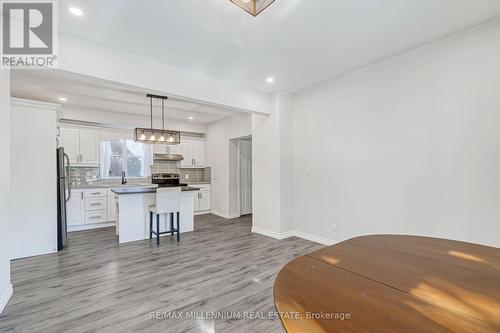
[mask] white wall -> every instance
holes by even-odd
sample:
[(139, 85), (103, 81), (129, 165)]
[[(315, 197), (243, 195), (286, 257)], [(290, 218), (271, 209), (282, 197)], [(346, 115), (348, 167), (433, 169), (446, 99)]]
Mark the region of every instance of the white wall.
[(229, 204), (230, 182), (229, 183), (230, 165), (230, 140), (236, 138), (248, 136), (252, 134), (252, 114), (242, 113), (212, 123), (207, 126), (206, 140), (207, 156), (207, 165), (211, 166), (212, 170), (211, 201), (212, 209), (212, 213), (228, 218), (234, 217), (235, 213), (230, 211)]
[(10, 185), (10, 72), (4, 69), (0, 69), (0, 150), (2, 153), (0, 160), (0, 249), (0, 313), (2, 312), (12, 294), (12, 287), (10, 277), (9, 231)]
[[(298, 230), (324, 236), (339, 241), (359, 235), (382, 233), (396, 233), (434, 236), (500, 246), (500, 22), (497, 21), (411, 52), (304, 91), (295, 96), (293, 117), (294, 205), (295, 226)], [(337, 233), (331, 227), (337, 223)]]
[(144, 88), (148, 90), (156, 91), (194, 101), (201, 101), (217, 106), (222, 106), (239, 111), (247, 111), (269, 113), (269, 94), (228, 83), (204, 77), (155, 61), (143, 58), (77, 38), (66, 34), (61, 34), (59, 42), (59, 68), (64, 70)]
[(11, 183), (11, 199), (10, 203), (11, 213), (10, 219), (11, 223), (10, 238), (16, 240), (10, 244), (10, 251), (12, 259), (57, 252), (57, 214), (56, 133), (57, 105), (24, 100), (14, 99), (11, 106), (11, 171), (10, 175)]
[[(105, 124), (112, 126), (117, 126), (129, 128), (144, 127), (150, 127), (150, 116), (137, 115), (109, 112), (89, 109), (77, 108), (66, 106), (62, 106), (61, 112), (62, 116), (65, 120), (72, 120)], [(169, 129), (187, 132), (204, 133), (206, 132), (206, 125), (198, 122), (188, 122), (170, 119), (166, 119), (166, 128)], [(154, 123), (161, 123), (161, 117), (154, 117)]]
[(289, 93), (279, 92), (272, 95), (271, 114), (267, 116), (254, 114), (252, 118), (252, 135), (253, 145), (252, 149), (253, 189), (253, 231), (259, 233), (273, 237), (282, 238), (288, 237), (293, 230), (292, 214), (293, 210), (292, 192), (293, 186), (292, 172), (291, 111), (291, 97)]

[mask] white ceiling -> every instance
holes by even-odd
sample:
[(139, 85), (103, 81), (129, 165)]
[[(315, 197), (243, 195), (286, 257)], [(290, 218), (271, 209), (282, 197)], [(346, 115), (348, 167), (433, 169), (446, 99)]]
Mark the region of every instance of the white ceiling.
[[(60, 0), (59, 4), (60, 18), (60, 29), (64, 32), (137, 55), (149, 58), (208, 77), (270, 92), (280, 89), (291, 91), (296, 91), (439, 38), (500, 15), (500, 1), (496, 0), (277, 0), (259, 16), (254, 18), (227, 0)], [(81, 17), (75, 17), (68, 12), (68, 6), (78, 6), (85, 14)], [(271, 85), (265, 82), (268, 76), (275, 76), (276, 82)]]
[[(149, 91), (139, 88), (59, 70), (11, 70), (11, 95), (15, 97), (54, 103), (63, 104), (63, 114), (65, 107), (69, 107), (136, 115), (150, 115), (150, 105), (145, 93), (162, 94), (161, 92)], [(172, 119), (202, 123), (209, 123), (235, 114), (235, 111), (218, 108), (208, 105), (169, 98), (165, 105), (167, 118)], [(154, 116), (161, 116), (161, 102), (157, 99), (154, 103)], [(66, 102), (59, 101), (59, 97), (67, 98)], [(191, 121), (189, 117), (195, 117)]]

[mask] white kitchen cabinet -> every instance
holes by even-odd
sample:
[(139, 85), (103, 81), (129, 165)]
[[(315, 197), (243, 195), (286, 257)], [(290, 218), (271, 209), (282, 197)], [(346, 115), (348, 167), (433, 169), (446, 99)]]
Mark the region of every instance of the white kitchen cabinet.
[(67, 222), (68, 226), (79, 225), (84, 224), (84, 218), (85, 220), (84, 211), (85, 213), (84, 206), (84, 190), (71, 190), (71, 196), (67, 203), (66, 208), (67, 212)]
[(199, 167), (204, 167), (205, 165), (205, 142), (203, 141), (192, 141), (192, 152), (193, 162), (194, 166)]
[(106, 209), (101, 211), (86, 211), (85, 214), (85, 224), (91, 224), (102, 223), (107, 222), (107, 213)]
[(200, 188), (200, 191), (196, 191), (194, 194), (194, 208), (195, 212), (208, 211), (211, 209), (211, 188), (209, 184), (203, 184), (199, 185), (190, 185), (194, 187)]
[(168, 153), (175, 154), (179, 154), (183, 153), (181, 151), (180, 145), (171, 145), (159, 144), (155, 144), (157, 145), (153, 145), (153, 152), (156, 153), (164, 153), (162, 154)]
[(59, 133), (59, 146), (64, 147), (66, 153), (69, 157), (71, 165), (98, 165), (100, 156), (100, 133), (97, 131), (73, 128), (61, 127)]
[(80, 145), (79, 143), (80, 151), (80, 164), (91, 165), (95, 165), (99, 164), (100, 152), (100, 133), (95, 131), (85, 130), (80, 130)]
[(199, 207), (200, 206), (199, 203), (199, 191), (196, 191), (194, 194), (194, 211), (197, 212), (200, 210)]
[(106, 197), (103, 197), (99, 198), (86, 198), (85, 201), (85, 210), (88, 211), (102, 210), (106, 210), (107, 208), (106, 203), (107, 205), (107, 199)]
[(116, 221), (117, 215), (116, 200), (114, 195), (110, 197), (107, 197), (107, 220), (110, 221)]
[(202, 190), (200, 191), (199, 192), (199, 211), (202, 211), (211, 209), (211, 194), (210, 190)]
[(78, 164), (80, 157), (80, 135), (78, 129), (66, 128), (60, 128), (59, 141), (59, 146), (64, 148), (65, 153), (68, 155), (71, 164)]
[(180, 152), (184, 158), (181, 162), (181, 167), (188, 168), (197, 168), (205, 166), (205, 141), (197, 139), (183, 139), (179, 147)]
[(109, 226), (117, 220), (116, 211), (115, 195), (110, 189), (102, 188), (85, 188), (87, 189), (73, 190), (71, 192), (71, 197), (67, 204), (67, 216), (69, 231), (97, 228), (103, 226)]
[(103, 188), (99, 188), (97, 189), (86, 189), (85, 192), (85, 199), (94, 198), (106, 197), (108, 192), (107, 189)]

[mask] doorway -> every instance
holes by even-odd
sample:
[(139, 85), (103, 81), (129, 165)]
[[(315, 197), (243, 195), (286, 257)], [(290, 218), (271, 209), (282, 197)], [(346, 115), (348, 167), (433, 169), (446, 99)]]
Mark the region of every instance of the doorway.
[(229, 214), (230, 218), (235, 218), (244, 215), (252, 214), (252, 136), (230, 139), (229, 187)]
[(239, 146), (239, 179), (240, 187), (239, 185), (240, 193), (240, 215), (247, 215), (252, 213), (252, 142), (250, 137), (245, 139), (239, 140), (238, 144)]

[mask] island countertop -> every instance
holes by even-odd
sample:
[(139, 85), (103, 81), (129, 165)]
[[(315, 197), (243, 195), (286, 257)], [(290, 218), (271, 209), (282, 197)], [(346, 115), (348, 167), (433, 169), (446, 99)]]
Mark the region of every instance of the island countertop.
[[(119, 195), (132, 194), (139, 194), (156, 193), (156, 192), (158, 188), (156, 187), (126, 187), (124, 188), (115, 188), (111, 190), (114, 193)], [(200, 190), (200, 188), (188, 186), (180, 186), (182, 192), (191, 191), (196, 191)]]

